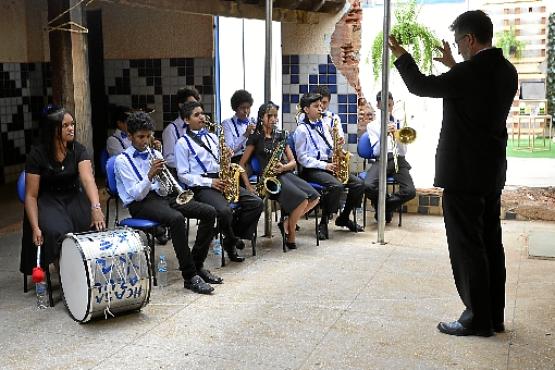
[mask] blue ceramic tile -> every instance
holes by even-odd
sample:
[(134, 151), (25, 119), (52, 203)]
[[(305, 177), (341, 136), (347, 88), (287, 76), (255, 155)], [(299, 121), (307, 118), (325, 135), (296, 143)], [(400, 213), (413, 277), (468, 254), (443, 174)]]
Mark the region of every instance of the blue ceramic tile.
[(339, 114), (339, 116), (342, 122), (347, 123), (347, 114)]
[(355, 134), (348, 134), (348, 143), (351, 144), (356, 144), (357, 142), (357, 135)]
[(300, 85), (299, 87), (299, 91), (301, 94), (305, 94), (308, 93), (308, 85)]
[(282, 68), (282, 74), (285, 75), (290, 74), (290, 70), (289, 65), (283, 65)]
[(337, 76), (335, 75), (328, 75), (327, 77), (328, 81), (326, 81), (330, 84), (336, 84), (337, 82)]
[(290, 101), (292, 102), (290, 103), (295, 103), (295, 104), (299, 102), (299, 95), (297, 94), (293, 94), (289, 97), (291, 97)]
[(290, 56), (288, 55), (282, 55), (282, 64), (285, 65), (289, 64), (290, 60)]
[(337, 85), (328, 85), (328, 88), (331, 94), (337, 94)]
[[(348, 112), (347, 107), (347, 105), (343, 104), (339, 104), (338, 107), (338, 113), (346, 113)], [(343, 119), (342, 120), (343, 122)]]
[(323, 64), (319, 64), (318, 68), (319, 72), (319, 74), (327, 74), (327, 65)]
[(327, 84), (328, 80), (326, 75), (320, 75), (319, 78), (319, 84)]
[(334, 64), (330, 64), (329, 66), (328, 64), (328, 73), (331, 74), (336, 74), (336, 68)]
[(348, 102), (351, 103), (357, 103), (357, 95), (355, 94), (349, 94), (348, 97)]
[(299, 62), (299, 55), (291, 55), (290, 58), (290, 63), (293, 64), (297, 64), (298, 66)]
[(344, 133), (348, 132), (347, 131), (347, 125), (348, 127), (347, 123), (342, 123), (342, 128)]
[(284, 102), (282, 109), (282, 113), (290, 113), (290, 104), (285, 104)]
[(290, 95), (288, 94), (283, 94), (283, 104), (289, 103), (290, 101)]
[(312, 84), (318, 84), (318, 75), (314, 75), (312, 74), (310, 75), (309, 76), (309, 83)]
[(356, 124), (357, 122), (357, 114), (349, 114), (348, 117), (348, 123), (351, 124), (351, 123)]
[(290, 68), (290, 73), (293, 74), (299, 74), (299, 66), (297, 65), (291, 65)]
[(338, 103), (347, 103), (347, 95), (343, 94), (339, 94), (338, 97)]
[(356, 113), (358, 112), (357, 105), (355, 104), (348, 104), (348, 112), (351, 113)]
[(298, 84), (299, 82), (299, 75), (297, 74), (292, 74), (291, 77), (290, 82), (291, 80), (291, 84)]

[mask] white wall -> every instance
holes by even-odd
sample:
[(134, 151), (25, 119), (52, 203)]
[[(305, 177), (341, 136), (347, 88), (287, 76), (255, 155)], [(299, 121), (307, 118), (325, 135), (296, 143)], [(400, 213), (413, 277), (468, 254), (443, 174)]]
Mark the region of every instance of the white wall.
[[(235, 114), (231, 108), (230, 101), (232, 94), (239, 89), (246, 89), (252, 94), (254, 102), (251, 112), (251, 116), (255, 117), (259, 106), (264, 103), (265, 31), (265, 22), (260, 20), (219, 17), (220, 55), (220, 95), (222, 120)], [(271, 100), (280, 106), (282, 101), (281, 38), (281, 24), (273, 21), (272, 28), (272, 57)]]

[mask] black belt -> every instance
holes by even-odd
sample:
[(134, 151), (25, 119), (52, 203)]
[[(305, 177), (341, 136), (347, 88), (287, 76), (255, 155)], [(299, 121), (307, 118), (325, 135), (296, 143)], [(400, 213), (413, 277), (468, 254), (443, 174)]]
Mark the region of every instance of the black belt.
[(201, 177), (211, 178), (216, 179), (214, 178), (219, 178), (219, 174), (217, 173), (206, 173), (201, 175), (203, 176)]

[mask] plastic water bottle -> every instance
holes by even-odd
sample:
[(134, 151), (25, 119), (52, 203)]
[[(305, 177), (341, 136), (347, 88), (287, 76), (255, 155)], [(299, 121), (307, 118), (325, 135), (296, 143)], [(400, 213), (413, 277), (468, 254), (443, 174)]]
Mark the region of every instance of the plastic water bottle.
[(221, 257), (222, 253), (222, 247), (219, 238), (215, 238), (212, 243), (212, 247), (213, 253), (216, 257)]
[(158, 266), (158, 274), (157, 279), (158, 279), (157, 283), (160, 288), (167, 286), (168, 280), (168, 275), (167, 277), (168, 272), (167, 263), (166, 259), (164, 255), (160, 255), (160, 258)]
[(47, 297), (47, 285), (45, 281), (40, 281), (42, 282), (35, 283), (35, 286), (37, 298), (37, 308), (40, 309), (45, 309), (49, 307), (49, 305)]

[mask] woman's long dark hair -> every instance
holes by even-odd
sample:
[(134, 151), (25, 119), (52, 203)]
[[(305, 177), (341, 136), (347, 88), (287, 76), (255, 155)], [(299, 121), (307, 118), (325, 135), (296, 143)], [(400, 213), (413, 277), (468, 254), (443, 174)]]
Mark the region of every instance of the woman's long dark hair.
[[(43, 111), (39, 127), (39, 143), (44, 147), (50, 162), (52, 163), (56, 161), (56, 149), (55, 142), (62, 142), (62, 124), (65, 114), (67, 113), (74, 117), (62, 107), (50, 103)], [(68, 146), (68, 150), (73, 148), (73, 144)]]

